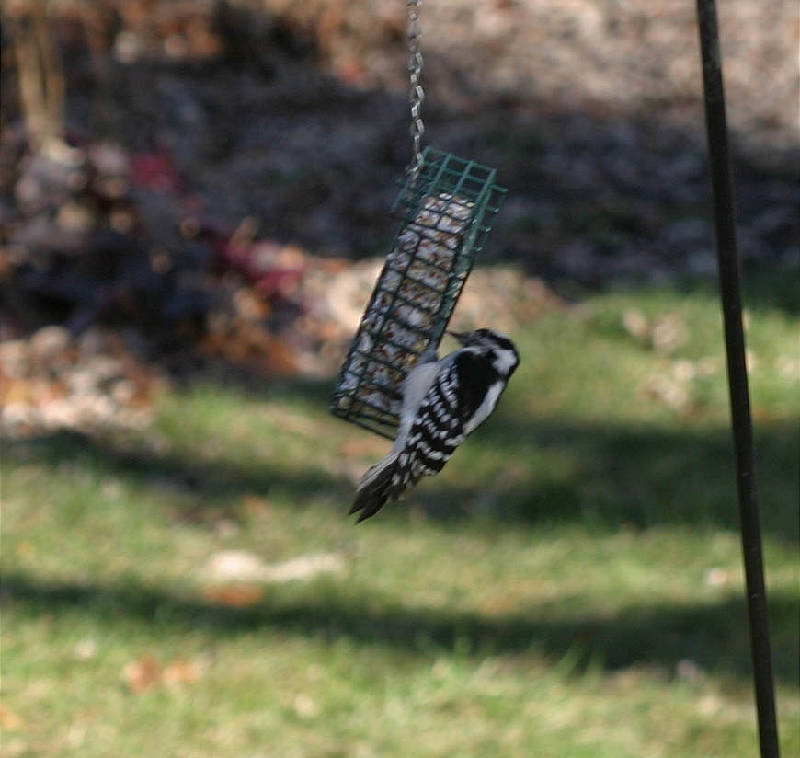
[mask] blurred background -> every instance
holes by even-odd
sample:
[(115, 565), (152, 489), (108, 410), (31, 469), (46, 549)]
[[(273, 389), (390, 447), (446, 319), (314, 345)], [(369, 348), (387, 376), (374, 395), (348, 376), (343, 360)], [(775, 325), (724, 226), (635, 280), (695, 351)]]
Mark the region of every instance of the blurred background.
[[(405, 3), (394, 0), (3, 0), (0, 120), (0, 375), (3, 403), (4, 680), (0, 722), (8, 755), (409, 755), (462, 755), (643, 756), (751, 755), (755, 740), (712, 226), (694, 2), (687, 0), (427, 0), (422, 11), (426, 141), (496, 168), (510, 195), (455, 314), (456, 327), (494, 326), (518, 340), (524, 361), (498, 411), (437, 478), (357, 530), (345, 517), (359, 475), (387, 449), (383, 440), (327, 416), (327, 398), (395, 230), (388, 210), (409, 159)], [(800, 387), (798, 17), (790, 0), (719, 0), (721, 33), (738, 199), (748, 341), (781, 722), (786, 753), (800, 749), (797, 640), (798, 430)]]

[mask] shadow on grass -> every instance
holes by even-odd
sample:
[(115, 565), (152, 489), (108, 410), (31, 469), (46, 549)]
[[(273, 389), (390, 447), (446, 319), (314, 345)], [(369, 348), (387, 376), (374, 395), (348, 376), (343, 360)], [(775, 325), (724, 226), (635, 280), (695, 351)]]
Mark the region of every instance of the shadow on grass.
[[(494, 498), (497, 518), (527, 522), (583, 522), (604, 526), (628, 525), (642, 529), (663, 524), (682, 524), (739, 530), (739, 523), (731, 433), (728, 428), (676, 429), (639, 425), (527, 419), (508, 416), (501, 409), (500, 418), (475, 434), (487, 449), (506, 452), (511, 473), (518, 465), (529, 466), (527, 476), (505, 484), (502, 467), (491, 485), (497, 493), (447, 487), (435, 482), (416, 496), (428, 500), (430, 509), (444, 516), (463, 510), (480, 512)], [(800, 520), (797, 508), (797, 421), (761, 423), (756, 435), (757, 472), (764, 532), (774, 538), (796, 540), (800, 534)], [(549, 461), (567, 462), (566, 467), (549, 467)], [(519, 457), (521, 451), (533, 461)]]
[[(424, 480), (405, 502), (387, 507), (380, 518), (406, 512), (407, 503), (433, 520), (456, 522), (473, 518), (520, 524), (580, 522), (601, 528), (648, 528), (665, 524), (689, 525), (737, 531), (739, 527), (732, 446), (729, 429), (668, 429), (662, 427), (592, 423), (511, 417), (501, 410), (499, 417), (480, 430), (459, 457), (473, 456), (478, 467), (482, 450), (505, 453), (505, 461), (482, 486), (478, 474), (465, 486), (455, 478)], [(37, 462), (54, 467), (65, 461), (105, 474), (126, 478), (141, 486), (191, 497), (194, 512), (220, 512), (250, 494), (267, 495), (274, 487), (282, 490), (296, 508), (321, 495), (344, 509), (354, 494), (354, 485), (346, 476), (314, 464), (310, 450), (308, 467), (293, 470), (262, 455), (245, 461), (223, 449), (211, 458), (184, 452), (159, 453), (140, 443), (124, 445), (75, 433), (59, 433), (29, 441), (6, 443), (5, 462)], [(785, 421), (761, 424), (756, 442), (763, 531), (773, 539), (795, 541), (800, 533), (797, 505), (797, 423)], [(324, 393), (320, 385), (302, 385), (283, 388), (281, 398), (317, 401)]]
[(141, 486), (174, 494), (191, 496), (194, 511), (199, 514), (205, 510), (216, 512), (234, 506), (242, 496), (254, 494), (263, 497), (276, 487), (286, 491), (301, 505), (319, 492), (334, 493), (340, 490), (343, 497), (352, 495), (352, 485), (311, 464), (298, 473), (259, 458), (257, 463), (240, 463), (222, 452), (213, 460), (171, 452), (159, 453), (140, 443), (115, 444), (112, 440), (69, 431), (56, 433), (33, 439), (6, 443), (4, 453), (5, 463), (27, 463), (34, 462), (54, 467), (66, 463), (104, 475), (121, 477)]
[[(80, 613), (111, 625), (127, 622), (150, 624), (169, 633), (204, 630), (216, 636), (230, 636), (263, 629), (320, 638), (330, 642), (343, 638), (359, 645), (388, 646), (416, 656), (439, 656), (444, 652), (469, 656), (543, 654), (555, 662), (573, 660), (576, 673), (591, 666), (613, 671), (635, 666), (657, 666), (674, 675), (679, 661), (690, 660), (704, 671), (739, 676), (749, 675), (749, 650), (744, 597), (732, 596), (708, 603), (632, 607), (614, 616), (587, 615), (569, 619), (546, 620), (547, 611), (531, 608), (528, 612), (488, 617), (474, 612), (451, 612), (390, 605), (379, 607), (369, 598), (348, 596), (325, 584), (313, 599), (281, 597), (279, 592), (258, 605), (236, 608), (131, 582), (104, 585), (63, 582), (39, 582), (19, 573), (4, 576), (0, 597), (5, 607), (32, 616)], [(770, 597), (776, 679), (786, 683), (796, 683), (798, 674), (797, 639), (797, 599), (785, 594), (774, 594)]]

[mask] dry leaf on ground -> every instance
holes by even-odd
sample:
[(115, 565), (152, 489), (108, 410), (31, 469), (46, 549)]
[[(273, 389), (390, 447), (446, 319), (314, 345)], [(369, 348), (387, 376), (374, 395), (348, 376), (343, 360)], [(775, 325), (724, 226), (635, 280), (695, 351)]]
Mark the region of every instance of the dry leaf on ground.
[(130, 662), (122, 669), (122, 680), (134, 694), (140, 694), (151, 689), (161, 686), (175, 687), (184, 684), (191, 684), (197, 682), (203, 675), (203, 666), (196, 661), (181, 658), (175, 659), (163, 666), (150, 654), (145, 654), (140, 658)]
[(16, 730), (20, 729), (24, 726), (24, 722), (22, 718), (2, 704), (0, 704), (0, 725), (3, 729)]
[(264, 592), (261, 587), (249, 585), (243, 586), (212, 586), (205, 589), (203, 593), (204, 597), (212, 603), (224, 605), (236, 608), (241, 608), (257, 604), (262, 600)]
[(161, 675), (161, 667), (154, 657), (148, 654), (136, 660), (129, 662), (122, 670), (122, 680), (130, 689), (134, 694), (139, 694), (155, 686), (159, 683)]
[[(244, 550), (225, 550), (212, 554), (206, 566), (206, 575), (216, 581), (240, 581), (280, 582), (310, 579), (320, 574), (336, 574), (346, 571), (346, 563), (342, 555), (335, 553), (322, 553), (297, 556), (279, 563), (268, 564), (255, 554)], [(252, 588), (229, 588), (239, 590)]]

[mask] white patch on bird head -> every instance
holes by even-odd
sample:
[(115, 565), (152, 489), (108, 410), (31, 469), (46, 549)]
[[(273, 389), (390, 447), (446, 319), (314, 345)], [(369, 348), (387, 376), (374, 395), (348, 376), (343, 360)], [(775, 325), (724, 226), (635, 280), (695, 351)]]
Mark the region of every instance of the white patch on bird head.
[(506, 349), (494, 349), (495, 356), (492, 362), (493, 368), (502, 376), (508, 376), (518, 366), (519, 358), (515, 351)]

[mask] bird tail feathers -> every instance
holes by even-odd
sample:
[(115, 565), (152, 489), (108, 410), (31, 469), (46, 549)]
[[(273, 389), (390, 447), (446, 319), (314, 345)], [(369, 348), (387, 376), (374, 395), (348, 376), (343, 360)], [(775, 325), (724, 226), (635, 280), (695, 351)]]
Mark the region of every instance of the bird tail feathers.
[(399, 451), (392, 451), (380, 461), (368, 469), (359, 482), (355, 501), (349, 511), (350, 514), (360, 512), (358, 522), (365, 520), (379, 511), (393, 493), (393, 480), (398, 464)]

